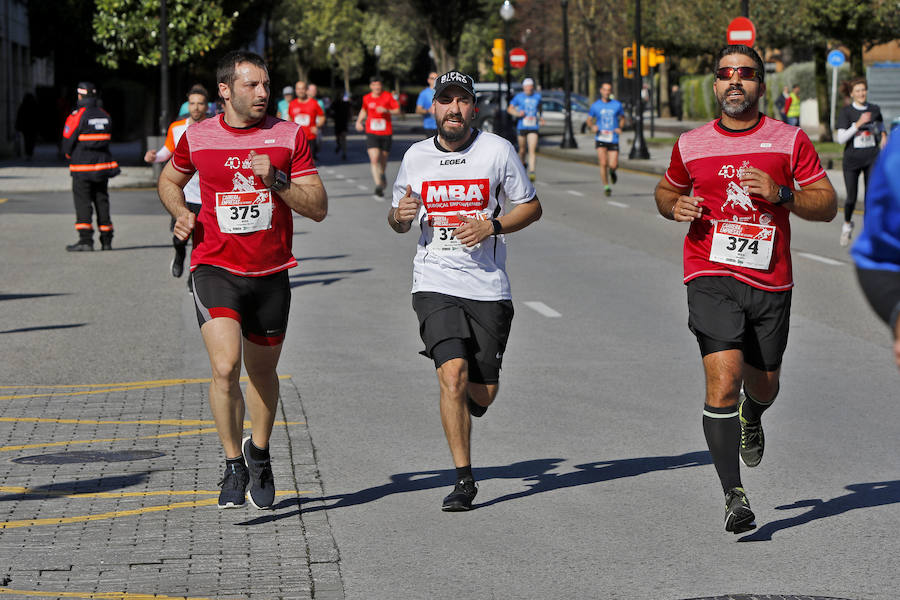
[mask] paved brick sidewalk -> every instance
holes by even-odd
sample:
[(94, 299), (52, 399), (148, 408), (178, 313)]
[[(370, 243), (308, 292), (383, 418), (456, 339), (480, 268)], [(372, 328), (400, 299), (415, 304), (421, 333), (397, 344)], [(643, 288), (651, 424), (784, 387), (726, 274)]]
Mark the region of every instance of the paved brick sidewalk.
[(202, 379), (70, 387), (0, 387), (0, 556), (0, 597), (157, 598), (343, 599), (337, 552), (324, 509), (304, 514), (297, 509), (321, 505), (322, 491), (300, 395), (291, 378), (281, 381), (281, 413), (272, 438), (273, 466), (279, 494), (274, 512), (252, 509), (219, 510), (216, 505), (222, 466), (220, 445), (207, 408), (207, 383)]

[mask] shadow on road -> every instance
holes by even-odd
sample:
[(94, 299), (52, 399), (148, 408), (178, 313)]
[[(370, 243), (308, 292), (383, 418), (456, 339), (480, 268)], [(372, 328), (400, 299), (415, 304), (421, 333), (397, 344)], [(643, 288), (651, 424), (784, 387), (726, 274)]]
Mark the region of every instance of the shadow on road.
[(141, 472), (126, 475), (71, 481), (61, 482), (28, 488), (28, 492), (0, 494), (0, 502), (7, 501), (28, 501), (43, 500), (75, 494), (100, 493), (114, 491), (143, 484), (147, 481), (150, 472)]
[[(290, 276), (290, 287), (293, 288), (309, 285), (321, 284), (322, 285), (329, 285), (347, 278), (344, 276), (322, 277), (332, 275), (347, 275), (367, 272), (373, 270), (370, 268), (359, 268), (357, 269), (352, 269), (328, 271), (309, 272), (307, 273), (302, 272)], [(313, 277), (319, 278), (309, 279)]]
[(76, 328), (85, 326), (88, 323), (75, 323), (71, 324), (54, 325), (34, 326), (0, 331), (0, 335), (6, 334), (17, 333), (63, 329)]
[(767, 523), (751, 534), (738, 539), (742, 542), (771, 541), (774, 533), (805, 524), (820, 519), (836, 516), (857, 509), (874, 507), (900, 503), (900, 480), (853, 484), (845, 487), (850, 493), (827, 500), (817, 499), (798, 500), (792, 504), (777, 506), (776, 510), (790, 510), (802, 508), (810, 508), (807, 512), (794, 517), (777, 520)]
[(12, 300), (25, 299), (29, 299), (49, 297), (57, 296), (68, 295), (68, 293), (35, 293), (31, 294), (0, 294), (0, 301)]

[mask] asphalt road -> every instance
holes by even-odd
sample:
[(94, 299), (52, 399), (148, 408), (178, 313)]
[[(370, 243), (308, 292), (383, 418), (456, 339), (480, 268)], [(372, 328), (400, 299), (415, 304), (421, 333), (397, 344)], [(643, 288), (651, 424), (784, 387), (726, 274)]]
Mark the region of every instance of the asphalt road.
[[(651, 198), (658, 177), (622, 171), (612, 198), (603, 197), (596, 168), (544, 158), (538, 160), (538, 192), (545, 210), (542, 221), (510, 237), (509, 266), (516, 311), (497, 402), (474, 427), (473, 465), (481, 488), (472, 513), (442, 514), (439, 504), (454, 479), (437, 409), (437, 386), (432, 363), (416, 353), (422, 348), (408, 294), (416, 234), (397, 235), (385, 224), (388, 202), (372, 197), (369, 170), (357, 145), (351, 163), (334, 162), (326, 143), (320, 170), (330, 197), (330, 214), (320, 225), (296, 217), (291, 321), (280, 367), (299, 387), (325, 495), (325, 511), (339, 550), (344, 593), (348, 599), (567, 598), (678, 599), (727, 594), (803, 594), (855, 599), (894, 598), (900, 526), (896, 405), (898, 381), (886, 329), (872, 316), (859, 291), (847, 252), (836, 244), (840, 225), (794, 222), (794, 290), (792, 327), (780, 398), (764, 419), (768, 444), (763, 465), (743, 475), (759, 529), (740, 537), (723, 532), (723, 500), (701, 431), (703, 382), (698, 350), (689, 329), (680, 260), (684, 226), (659, 218)], [(75, 239), (68, 194), (13, 194), (0, 207), (2, 384), (68, 384), (208, 376), (208, 367), (184, 281), (171, 278), (168, 222), (151, 190), (113, 193), (114, 252), (70, 255), (62, 247)]]

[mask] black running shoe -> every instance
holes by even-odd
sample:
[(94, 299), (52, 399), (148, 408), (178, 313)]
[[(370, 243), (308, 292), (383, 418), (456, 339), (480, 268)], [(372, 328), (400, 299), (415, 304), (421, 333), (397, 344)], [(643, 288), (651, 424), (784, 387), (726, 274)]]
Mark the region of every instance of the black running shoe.
[(474, 417), (478, 418), (484, 415), (488, 408), (487, 406), (482, 406), (475, 402), (471, 397), (467, 397), (467, 401), (469, 413)]
[(442, 510), (446, 512), (458, 512), (471, 510), (473, 501), (477, 493), (477, 486), (474, 480), (470, 479), (461, 479), (456, 484), (453, 491), (443, 499)]
[(612, 184), (616, 184), (617, 182), (617, 176), (616, 169), (615, 169), (610, 168), (609, 173), (610, 179)]
[(237, 508), (245, 506), (245, 491), (249, 481), (249, 474), (246, 466), (241, 463), (236, 463), (232, 464), (226, 464), (226, 469), (223, 478), (218, 485), (222, 488), (219, 496), (218, 503), (219, 508)]
[(384, 186), (380, 184), (375, 186), (374, 193), (375, 197), (384, 197)]
[(249, 473), (250, 484), (247, 496), (253, 506), (259, 509), (271, 509), (274, 503), (275, 489), (270, 460), (266, 459), (261, 461), (252, 459), (250, 452), (251, 436), (247, 436), (243, 441), (242, 449)]
[(750, 507), (744, 489), (740, 487), (735, 487), (728, 491), (726, 495), (725, 530), (737, 534), (746, 532), (756, 528), (755, 520), (755, 516)]
[(72, 252), (93, 251), (94, 249), (93, 242), (84, 242), (80, 241), (73, 244), (65, 246), (68, 252)]
[(740, 457), (743, 463), (748, 467), (755, 467), (759, 465), (763, 456), (765, 444), (764, 432), (760, 420), (753, 421), (744, 418), (742, 409), (747, 400), (745, 395), (742, 390), (739, 399), (739, 417), (741, 438), (740, 441)]
[(178, 278), (182, 276), (184, 269), (184, 262), (186, 255), (186, 248), (183, 246), (176, 246), (175, 251), (175, 255), (173, 258), (171, 265), (171, 272), (173, 277)]

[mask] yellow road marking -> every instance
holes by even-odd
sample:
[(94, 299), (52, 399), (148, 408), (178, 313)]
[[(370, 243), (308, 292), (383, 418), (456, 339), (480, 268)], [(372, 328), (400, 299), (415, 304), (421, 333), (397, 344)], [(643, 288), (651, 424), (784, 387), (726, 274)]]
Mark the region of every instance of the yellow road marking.
[[(63, 390), (75, 388), (92, 388), (84, 391), (0, 396), (0, 400), (22, 399), (61, 396), (74, 396), (85, 395), (142, 389), (152, 389), (162, 387), (168, 387), (180, 385), (202, 383), (210, 383), (211, 379), (206, 378), (202, 379), (179, 379), (159, 380), (105, 384), (87, 384), (42, 386), (38, 385), (32, 386), (23, 385), (19, 386), (0, 386), (0, 389), (56, 389)], [(289, 379), (291, 375), (279, 375), (278, 379)], [(246, 377), (242, 377), (239, 381), (246, 382), (250, 380)]]
[(212, 427), (150, 436), (143, 436), (136, 438), (112, 438), (85, 440), (78, 440), (11, 446), (4, 446), (0, 447), (0, 452), (12, 451), (46, 447), (53, 447), (80, 444), (105, 443), (124, 441), (130, 441), (136, 439), (158, 439), (183, 436), (204, 434), (216, 432), (216, 428)]
[[(65, 419), (22, 417), (0, 417), (0, 422), (8, 422), (12, 423), (21, 422), (68, 424), (109, 425), (161, 425), (184, 426), (213, 425), (216, 423), (212, 420), (195, 420), (187, 419), (183, 420), (177, 419), (120, 421), (108, 420)], [(292, 422), (278, 421), (273, 425), (292, 425), (305, 424), (305, 422)], [(250, 421), (244, 421), (244, 428), (251, 427)]]
[(170, 504), (122, 511), (113, 511), (99, 514), (68, 517), (18, 520), (0, 523), (0, 530), (43, 525), (52, 525), (87, 522), (127, 516), (131, 516), (149, 513), (166, 511), (184, 508), (190, 508), (213, 505), (218, 502), (217, 497), (199, 500), (179, 502)]
[(90, 600), (216, 600), (209, 598), (178, 596), (171, 596), (151, 594), (141, 594), (114, 592), (100, 592), (96, 593), (76, 592), (49, 592), (34, 590), (17, 590), (0, 587), (0, 595), (12, 595), (34, 597), (65, 598), (74, 598)]
[(9, 200), (6, 198), (0, 198), (0, 204), (7, 202)]
[[(205, 495), (218, 496), (219, 490), (174, 490), (127, 492), (83, 492), (60, 490), (34, 490), (30, 488), (19, 486), (0, 486), (0, 493), (27, 495), (54, 496), (75, 499), (94, 499), (98, 498), (109, 499), (161, 496), (198, 496)], [(289, 496), (295, 494), (295, 491), (276, 491), (276, 496)], [(311, 491), (301, 491), (296, 493), (302, 495), (315, 493)]]

